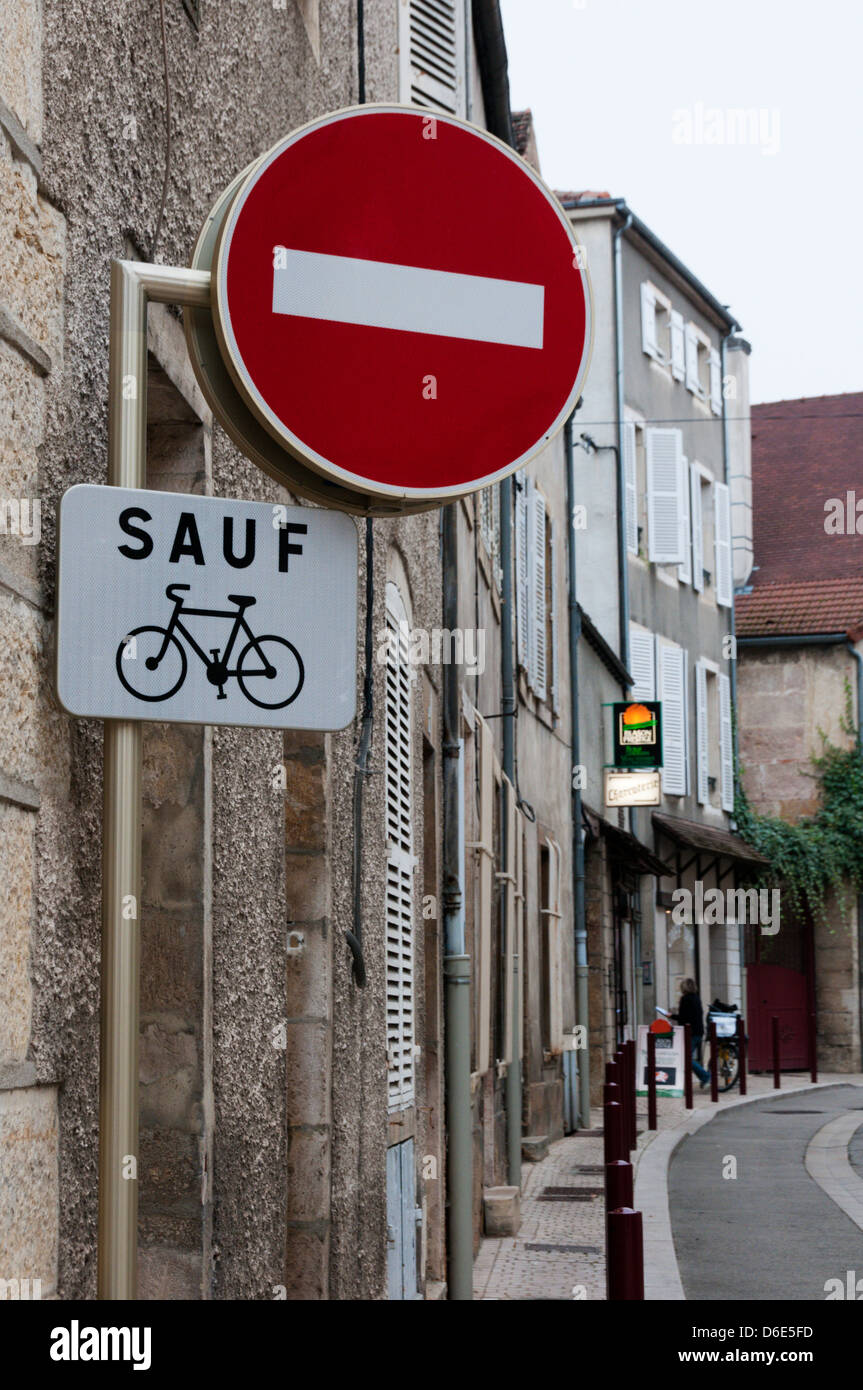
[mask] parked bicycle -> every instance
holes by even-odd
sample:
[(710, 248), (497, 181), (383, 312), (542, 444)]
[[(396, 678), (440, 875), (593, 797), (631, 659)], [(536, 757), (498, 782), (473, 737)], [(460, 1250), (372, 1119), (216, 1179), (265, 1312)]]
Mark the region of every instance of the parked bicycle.
[[(125, 689), (138, 699), (150, 702), (161, 702), (176, 694), (182, 686), (188, 672), (188, 659), (180, 636), (205, 665), (208, 681), (219, 689), (218, 699), (227, 699), (225, 685), (229, 679), (235, 677), (242, 692), (251, 703), (263, 709), (281, 709), (292, 703), (300, 693), (304, 682), (304, 666), (298, 650), (285, 638), (276, 635), (254, 636), (245, 616), (246, 610), (257, 601), (253, 596), (227, 595), (228, 601), (237, 606), (230, 610), (210, 610), (185, 607), (181, 591), (189, 591), (192, 585), (176, 583), (166, 587), (166, 595), (175, 605), (167, 627), (143, 626), (135, 629), (120, 641), (116, 657), (117, 674)], [(224, 648), (211, 648), (209, 657), (181, 620), (179, 615), (231, 619), (233, 624)], [(231, 655), (241, 634), (247, 638), (234, 667), (230, 666)]]
[[(716, 998), (708, 1010), (706, 1020), (708, 1028), (711, 1020), (715, 1023), (718, 1089), (724, 1092), (730, 1090), (739, 1080), (739, 1051), (737, 1034), (738, 1012), (737, 1006), (726, 1004)], [(710, 1069), (709, 1053), (703, 1065)]]

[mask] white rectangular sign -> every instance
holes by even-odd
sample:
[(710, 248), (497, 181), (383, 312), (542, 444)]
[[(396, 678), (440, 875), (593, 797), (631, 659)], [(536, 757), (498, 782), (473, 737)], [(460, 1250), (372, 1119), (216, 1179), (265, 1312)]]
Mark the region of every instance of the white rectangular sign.
[[(657, 1097), (680, 1097), (684, 1094), (685, 1078), (685, 1035), (683, 1026), (674, 1026), (670, 1032), (656, 1034), (656, 1071)], [(647, 1025), (639, 1025), (637, 1041), (638, 1056), (636, 1086), (636, 1095), (646, 1095), (648, 1082), (647, 1041), (649, 1029)]]
[(641, 806), (661, 804), (661, 775), (659, 771), (634, 772), (605, 769), (605, 806)]
[(63, 494), (60, 511), (57, 616), (57, 691), (62, 706), (74, 716), (334, 731), (354, 719), (356, 694), (357, 537), (354, 521), (336, 511), (80, 484)]

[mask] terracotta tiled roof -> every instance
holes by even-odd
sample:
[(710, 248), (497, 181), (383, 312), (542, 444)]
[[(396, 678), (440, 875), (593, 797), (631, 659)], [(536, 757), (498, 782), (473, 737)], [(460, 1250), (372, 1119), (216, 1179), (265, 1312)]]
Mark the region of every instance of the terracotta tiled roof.
[(607, 191), (582, 190), (580, 191), (565, 191), (555, 190), (555, 196), (562, 203), (567, 203), (588, 202), (598, 200), (611, 200), (611, 194)]
[(863, 392), (760, 404), (752, 407), (752, 465), (755, 568), (751, 577), (752, 592), (735, 599), (738, 633), (749, 636), (786, 635), (844, 632), (863, 623), (863, 534), (857, 534), (852, 523), (834, 535), (824, 525), (839, 509), (835, 499), (842, 499), (843, 520), (847, 511), (846, 494), (852, 493), (850, 513), (856, 521), (855, 502), (863, 499)]
[(751, 593), (738, 595), (735, 600), (736, 631), (738, 636), (792, 635), (846, 632), (859, 627), (863, 621), (863, 576), (855, 578), (837, 579), (819, 579), (794, 583), (757, 584)]
[(511, 112), (511, 121), (515, 148), (520, 155), (524, 156), (532, 133), (532, 112), (529, 108), (519, 112)]

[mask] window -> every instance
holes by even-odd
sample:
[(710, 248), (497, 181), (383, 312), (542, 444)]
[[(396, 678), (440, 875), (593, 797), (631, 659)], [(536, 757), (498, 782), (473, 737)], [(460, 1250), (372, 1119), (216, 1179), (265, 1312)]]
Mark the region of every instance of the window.
[(522, 471), (516, 477), (515, 523), (517, 626), (518, 661), (527, 674), (528, 684), (540, 701), (548, 701), (555, 712), (559, 704), (558, 679), (559, 673), (558, 620), (555, 577), (555, 536), (546, 501), (542, 492)]
[(680, 524), (681, 530), (680, 543), (683, 557), (678, 569), (678, 578), (680, 582), (688, 584), (692, 583), (692, 542), (690, 477), (688, 460), (684, 456), (681, 461), (682, 471), (680, 495)]
[(465, 118), (465, 0), (401, 0), (399, 7), (400, 102), (436, 109), (461, 118)]
[(638, 536), (638, 501), (636, 424), (634, 420), (625, 420), (623, 428), (625, 498), (625, 521), (627, 549), (629, 553), (637, 555), (639, 551)]
[(675, 380), (683, 380), (685, 376), (685, 333), (683, 315), (677, 311), (671, 311), (671, 363), (672, 375)]
[(731, 607), (733, 599), (731, 539), (730, 488), (725, 484), (717, 481), (713, 483), (714, 505), (714, 535), (716, 600), (719, 605)]
[(717, 670), (711, 662), (699, 661), (695, 669), (696, 707), (697, 787), (697, 801), (704, 805), (717, 805), (727, 811), (734, 811), (733, 737), (729, 678)]
[(704, 592), (704, 529), (702, 495), (702, 488), (704, 480), (703, 470), (697, 462), (693, 462), (689, 469), (692, 566), (692, 586), (698, 592)]
[(651, 281), (641, 283), (642, 348), (645, 353), (663, 366), (668, 366), (672, 360), (671, 302)]
[[(709, 400), (714, 413), (721, 413), (721, 399), (719, 361), (719, 355), (712, 346), (710, 338), (692, 322), (685, 325), (685, 381), (687, 389), (699, 399), (705, 402)], [(718, 412), (714, 403), (717, 398), (719, 402)]]
[(630, 673), (634, 679), (630, 692), (630, 700), (654, 700), (656, 696), (656, 643), (653, 633), (630, 624)]
[(709, 355), (709, 386), (711, 410), (715, 415), (721, 415), (723, 400), (722, 391), (721, 360), (719, 352), (711, 348)]
[(560, 886), (561, 851), (556, 841), (547, 837), (540, 851), (541, 921), (540, 943), (541, 971), (541, 1028), (543, 1048), (546, 1052), (555, 1053), (562, 1051), (563, 1042), (562, 1003), (562, 986)]
[(413, 808), (411, 753), (412, 719), (411, 715), (412, 683), (408, 651), (409, 624), (403, 599), (396, 585), (388, 582), (386, 596), (388, 639), (386, 667), (385, 812), (388, 851), (386, 879), (386, 984), (387, 1003), (388, 1111), (404, 1110), (414, 1104), (414, 990), (413, 879), (417, 861), (412, 852)]
[(687, 686), (687, 652), (657, 635), (656, 642), (656, 663), (657, 697), (662, 703), (663, 761), (662, 783), (663, 793), (670, 795), (687, 795), (689, 788)]
[(648, 559), (661, 564), (680, 564), (683, 560), (681, 515), (683, 510), (684, 460), (682, 449), (682, 433), (680, 429), (652, 428), (645, 431), (648, 517)]
[(480, 537), (489, 560), (496, 587), (500, 592), (502, 580), (502, 572), (500, 562), (500, 495), (498, 485), (481, 490), (478, 496), (480, 525)]

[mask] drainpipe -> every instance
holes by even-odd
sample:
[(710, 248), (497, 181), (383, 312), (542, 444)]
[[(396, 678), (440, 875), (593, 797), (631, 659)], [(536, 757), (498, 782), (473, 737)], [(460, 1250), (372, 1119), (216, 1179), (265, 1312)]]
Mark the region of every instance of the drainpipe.
[(623, 325), (622, 237), (632, 223), (632, 213), (627, 213), (626, 220), (613, 232), (613, 252), (615, 327), (617, 442), (617, 558), (619, 637), (619, 654), (624, 667), (629, 671), (629, 629), (630, 613), (628, 583), (625, 511), (624, 432), (624, 358)]
[[(575, 504), (575, 477), (572, 420), (571, 415), (564, 426), (564, 447), (566, 462), (567, 515), (568, 634), (569, 640), (571, 732), (573, 774), (580, 765), (580, 741), (578, 685), (579, 658), (578, 653), (581, 625), (577, 602), (575, 532), (572, 522)], [(573, 775), (571, 795), (576, 1006), (576, 1023), (585, 1029), (585, 1039), (589, 1036), (589, 987), (585, 901), (584, 837), (582, 822), (582, 796), (579, 776)], [(589, 1048), (586, 1044), (581, 1062), (577, 1050), (575, 1054), (578, 1116), (577, 1127), (590, 1128), (590, 1081)]]
[[(861, 1049), (861, 1070), (863, 1070), (863, 892), (859, 892), (857, 901), (858, 933), (858, 980), (859, 1002), (859, 1018)], [(856, 696), (857, 732), (858, 747), (863, 748), (863, 656), (850, 639), (846, 639), (846, 645), (857, 664)]]
[[(473, 1299), (473, 1235), (472, 1212), (473, 1181), (472, 1116), (470, 1081), (471, 1047), (471, 1023), (470, 958), (466, 951), (463, 891), (464, 829), (464, 788), (463, 747), (460, 735), (461, 688), (458, 665), (449, 662), (443, 666), (443, 830), (442, 899), (444, 946), (445, 1074), (448, 1281), (448, 1299), (466, 1302)], [(458, 520), (456, 503), (442, 508), (443, 624), (449, 632), (458, 629)]]
[[(513, 790), (508, 794), (515, 795), (515, 726), (516, 704), (513, 644), (514, 631), (513, 616), (514, 579), (513, 548), (514, 477), (508, 477), (499, 484), (502, 586), (501, 601), (501, 658), (503, 771)], [(511, 1027), (512, 1053), (505, 1081), (508, 1170), (509, 1184), (518, 1188), (521, 1184), (522, 1100), (521, 1041), (519, 1034), (519, 1000), (521, 988), (520, 972), (521, 964), (516, 949), (516, 922), (507, 920), (508, 893), (503, 893), (504, 941), (511, 952), (513, 964), (512, 1013)], [(505, 809), (501, 819), (503, 862), (508, 863), (513, 847), (508, 845), (509, 818)]]
[[(739, 739), (737, 712), (736, 615), (734, 601), (734, 577), (733, 570), (734, 562), (733, 533), (731, 539), (731, 566), (732, 600), (730, 619), (732, 642), (731, 683), (731, 699), (733, 714), (733, 739), (734, 781), (735, 795), (738, 789)], [(727, 347), (728, 340), (736, 333), (740, 331), (740, 325), (736, 323), (721, 340), (720, 355), (721, 360), (722, 408), (722, 431), (723, 477), (726, 486), (731, 487), (728, 435), (728, 419), (724, 385), (726, 377)]]

